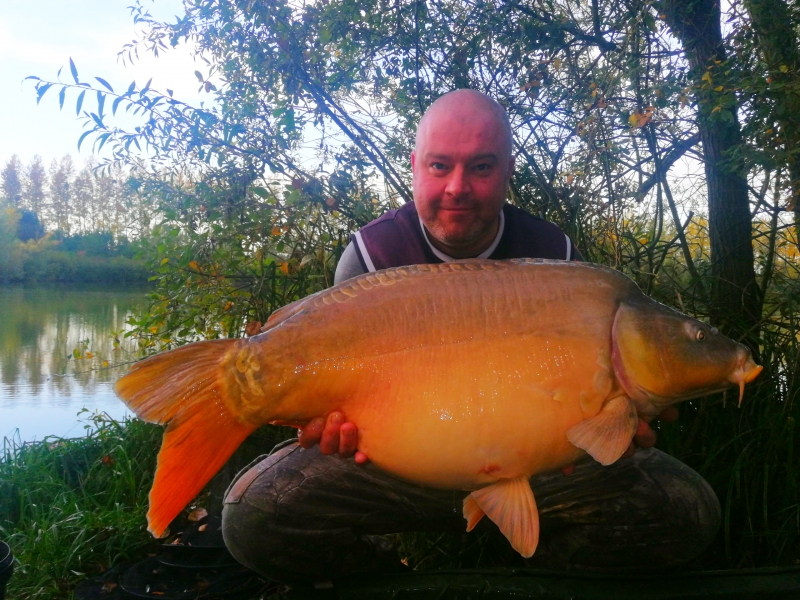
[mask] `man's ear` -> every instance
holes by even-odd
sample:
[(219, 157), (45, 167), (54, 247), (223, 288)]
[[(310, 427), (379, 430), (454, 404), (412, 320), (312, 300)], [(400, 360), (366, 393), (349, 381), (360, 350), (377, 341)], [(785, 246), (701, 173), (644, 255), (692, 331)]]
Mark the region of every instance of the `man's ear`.
[(415, 167), (416, 156), (416, 152), (414, 151), (413, 150), (410, 157), (411, 159), (412, 175)]
[[(513, 176), (515, 165), (515, 157), (512, 155), (509, 160), (507, 174), (507, 180), (510, 182), (512, 176)], [(412, 154), (412, 165), (413, 163), (413, 152)]]

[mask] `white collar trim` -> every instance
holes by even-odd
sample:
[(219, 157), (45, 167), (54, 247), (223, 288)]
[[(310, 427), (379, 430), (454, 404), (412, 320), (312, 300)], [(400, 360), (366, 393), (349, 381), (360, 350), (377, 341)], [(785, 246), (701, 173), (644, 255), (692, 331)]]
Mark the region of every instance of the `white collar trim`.
[[(497, 234), (491, 245), (484, 251), (475, 257), (471, 258), (488, 258), (495, 250), (499, 244), (503, 234), (505, 221), (504, 216), (504, 211), (501, 211), (500, 216), (500, 222)], [(418, 215), (421, 227), (425, 240), (436, 257), (445, 262), (451, 262), (459, 260), (442, 252), (433, 245), (430, 240), (426, 229), (422, 220)]]

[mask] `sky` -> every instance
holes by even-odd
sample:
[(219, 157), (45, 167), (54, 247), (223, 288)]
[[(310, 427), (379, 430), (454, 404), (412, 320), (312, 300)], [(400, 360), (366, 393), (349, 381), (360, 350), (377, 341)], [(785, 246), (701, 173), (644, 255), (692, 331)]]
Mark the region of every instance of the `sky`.
[[(69, 63), (70, 56), (75, 63), (81, 80), (98, 84), (94, 77), (104, 77), (115, 89), (126, 88), (134, 79), (141, 87), (152, 77), (151, 87), (159, 90), (172, 89), (178, 99), (197, 105), (209, 97), (200, 94), (194, 71), (205, 67), (201, 61), (195, 63), (190, 48), (184, 45), (155, 57), (143, 54), (135, 65), (125, 64), (117, 56), (123, 45), (137, 37), (137, 30), (128, 8), (135, 0), (0, 0), (0, 169), (16, 153), (26, 166), (35, 154), (40, 154), (46, 167), (54, 159), (70, 153), (79, 166), (91, 155), (91, 135), (77, 152), (77, 142), (82, 132), (82, 120), (75, 115), (76, 91), (68, 95), (62, 111), (58, 108), (58, 91), (52, 87), (37, 106), (33, 81), (22, 82), (26, 76), (33, 75), (53, 81), (62, 66), (61, 81), (71, 82)], [(155, 18), (170, 21), (183, 12), (181, 0), (141, 0)], [(83, 108), (94, 108), (88, 94)]]

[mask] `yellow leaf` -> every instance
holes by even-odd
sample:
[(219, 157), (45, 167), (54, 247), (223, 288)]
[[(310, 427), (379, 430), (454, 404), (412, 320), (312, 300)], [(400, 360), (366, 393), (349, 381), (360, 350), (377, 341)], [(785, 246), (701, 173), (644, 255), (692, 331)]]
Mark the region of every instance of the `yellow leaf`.
[(94, 355), (91, 351), (85, 353), (85, 358), (90, 359), (94, 357)]
[(630, 125), (633, 127), (636, 127), (639, 120), (640, 115), (637, 113), (633, 113), (635, 114), (631, 114), (628, 120)]
[(280, 270), (286, 275), (290, 274), (289, 273), (289, 263), (287, 262), (282, 262), (280, 266)]
[(556, 70), (560, 69), (562, 64), (562, 60), (560, 58), (556, 57), (553, 61), (553, 65)]
[(107, 367), (109, 366), (109, 362), (106, 360), (102, 361), (102, 367)]
[(720, 106), (716, 106), (712, 111), (712, 113), (721, 111), (721, 107)]
[(167, 264), (169, 262), (169, 258), (163, 258), (160, 263), (162, 265)]
[(195, 270), (200, 270), (200, 268), (197, 262), (195, 261), (191, 261), (189, 264), (190, 267)]
[(273, 227), (271, 231), (271, 235), (274, 236), (279, 236), (281, 233), (281, 229), (278, 227)]
[(724, 90), (724, 86), (718, 86), (714, 88), (714, 91), (718, 92), (722, 92)]
[(781, 65), (779, 68), (779, 69), (782, 73), (786, 73), (788, 72), (788, 68), (787, 65)]
[(703, 75), (701, 79), (704, 81), (706, 81), (709, 83), (713, 82), (712, 81), (711, 73), (708, 71), (706, 71)]

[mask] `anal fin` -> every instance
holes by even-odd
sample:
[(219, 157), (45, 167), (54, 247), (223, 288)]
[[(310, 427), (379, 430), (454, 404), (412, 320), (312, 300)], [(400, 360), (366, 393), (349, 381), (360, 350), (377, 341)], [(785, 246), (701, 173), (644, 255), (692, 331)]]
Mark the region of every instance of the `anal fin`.
[(596, 460), (604, 465), (609, 465), (615, 462), (625, 452), (637, 430), (638, 422), (637, 411), (632, 401), (626, 396), (618, 396), (608, 401), (602, 408), (599, 414), (574, 426), (567, 431), (567, 438), (573, 445), (584, 450)]
[(472, 492), (464, 501), (464, 514), (468, 521), (468, 531), (478, 523), (484, 514), (494, 522), (516, 551), (526, 558), (532, 557), (538, 544), (539, 534), (539, 518), (534, 496), (527, 477), (522, 476), (517, 478), (503, 480), (481, 489)]

